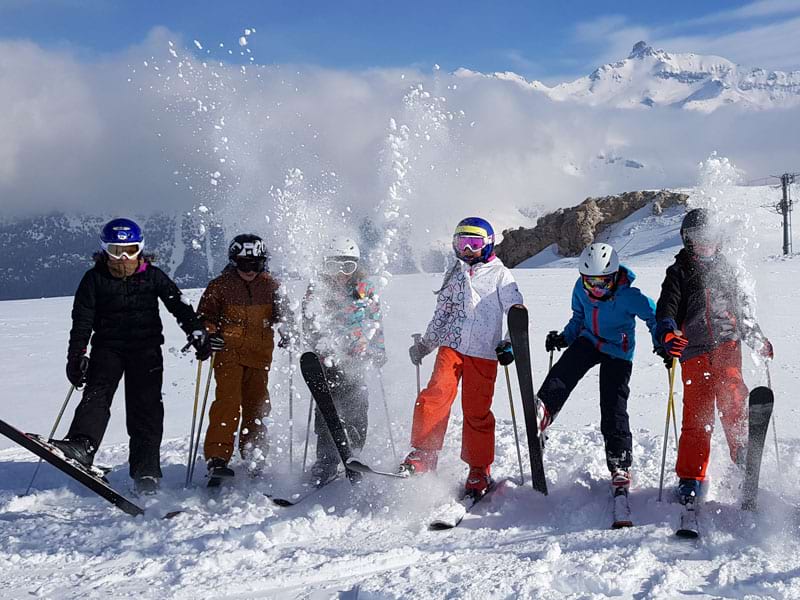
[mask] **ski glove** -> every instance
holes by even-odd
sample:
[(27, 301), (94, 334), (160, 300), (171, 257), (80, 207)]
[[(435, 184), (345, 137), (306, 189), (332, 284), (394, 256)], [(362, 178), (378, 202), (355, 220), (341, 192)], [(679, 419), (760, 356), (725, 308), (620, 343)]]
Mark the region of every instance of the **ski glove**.
[(510, 364), (514, 361), (514, 355), (512, 346), (511, 342), (507, 341), (501, 341), (495, 349), (498, 361), (502, 366), (506, 366)]
[(662, 342), (664, 348), (668, 354), (678, 359), (688, 344), (688, 340), (684, 337), (682, 332), (678, 330), (665, 332)]
[(551, 352), (555, 350), (560, 350), (567, 347), (569, 345), (566, 341), (564, 334), (556, 331), (550, 331), (547, 335), (545, 342), (545, 347), (547, 352)]
[(208, 332), (204, 329), (198, 329), (191, 332), (187, 338), (196, 351), (196, 356), (197, 360), (202, 361), (207, 360), (212, 355), (212, 348)]
[(371, 361), (376, 368), (380, 369), (386, 364), (387, 360), (387, 356), (385, 350), (375, 351), (372, 356)]
[(78, 389), (86, 382), (86, 375), (89, 363), (89, 358), (84, 354), (78, 354), (76, 355), (68, 356), (66, 370), (67, 380)]
[(418, 338), (415, 338), (415, 342), (409, 349), (409, 355), (412, 363), (417, 366), (421, 365), (423, 358), (433, 350), (423, 341), (422, 337)]
[(663, 346), (659, 346), (654, 348), (653, 352), (659, 356), (663, 361), (665, 368), (669, 369), (672, 368), (673, 362), (673, 357)]
[(218, 333), (214, 333), (209, 335), (209, 341), (212, 352), (219, 352), (225, 350), (225, 341), (222, 335)]
[(279, 331), (279, 336), (280, 336), (279, 340), (277, 344), (278, 347), (284, 349), (290, 348), (293, 344), (295, 338), (290, 334), (283, 332)]

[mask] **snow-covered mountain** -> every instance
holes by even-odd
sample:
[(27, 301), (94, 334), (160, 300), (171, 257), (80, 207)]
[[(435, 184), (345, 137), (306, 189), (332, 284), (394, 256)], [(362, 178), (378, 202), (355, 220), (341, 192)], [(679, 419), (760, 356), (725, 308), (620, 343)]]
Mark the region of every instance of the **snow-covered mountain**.
[[(514, 73), (496, 73), (486, 76), (515, 82), (556, 101), (576, 102), (592, 106), (605, 106), (619, 108), (645, 108), (659, 106), (668, 106), (703, 112), (712, 112), (725, 105), (735, 105), (753, 110), (759, 110), (800, 105), (800, 71), (786, 72), (745, 67), (718, 56), (689, 53), (677, 54), (654, 48), (641, 41), (635, 44), (628, 58), (601, 66), (589, 75), (571, 82), (549, 87), (538, 81), (528, 81)], [(464, 77), (481, 75), (463, 68), (457, 74)]]

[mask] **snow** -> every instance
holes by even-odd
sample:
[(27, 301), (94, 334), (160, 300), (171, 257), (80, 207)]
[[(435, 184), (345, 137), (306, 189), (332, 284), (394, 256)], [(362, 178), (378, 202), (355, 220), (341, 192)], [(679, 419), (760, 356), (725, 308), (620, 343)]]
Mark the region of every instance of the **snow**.
[[(232, 464), (240, 473), (233, 486), (215, 497), (204, 488), (200, 467), (193, 489), (183, 490), (196, 367), (193, 357), (179, 354), (185, 338), (165, 310), (161, 312), (166, 326), (164, 401), (166, 413), (162, 460), (165, 477), (161, 494), (146, 501), (147, 515), (133, 519), (44, 464), (30, 496), (21, 497), (35, 466), (35, 457), (0, 438), (0, 596), (7, 598), (453, 598), (800, 598), (800, 535), (797, 506), (800, 501), (800, 418), (792, 393), (800, 384), (794, 353), (800, 350), (794, 283), (800, 276), (800, 261), (775, 258), (781, 241), (778, 217), (759, 207), (777, 193), (769, 188), (737, 188), (713, 199), (731, 214), (746, 218), (747, 265), (759, 292), (758, 315), (777, 352), (772, 367), (781, 463), (778, 470), (771, 432), (764, 459), (759, 514), (743, 513), (738, 507), (739, 476), (730, 464), (720, 427), (715, 431), (710, 472), (714, 481), (701, 515), (702, 538), (694, 543), (674, 538), (679, 506), (671, 499), (676, 478), (669, 469), (664, 503), (657, 501), (668, 378), (640, 323), (629, 407), (634, 441), (634, 485), (630, 496), (635, 528), (610, 531), (611, 502), (599, 428), (598, 377), (594, 370), (578, 386), (550, 431), (544, 459), (551, 492), (546, 498), (525, 486), (510, 485), (452, 532), (428, 532), (429, 517), (459, 489), (467, 470), (459, 458), (461, 411), (456, 402), (438, 473), (407, 481), (367, 476), (357, 492), (343, 479), (294, 508), (279, 508), (265, 494), (291, 494), (302, 454), (309, 395), (294, 374), (294, 474), (288, 474), (288, 355), (278, 349), (270, 383), (273, 411), (267, 423), (272, 439), (266, 474), (257, 480), (245, 477), (242, 462)], [(63, 372), (71, 298), (0, 302), (0, 359), (5, 368), (2, 418), (25, 430), (48, 433), (68, 388)], [(440, 275), (421, 274), (392, 276), (383, 292), (388, 360), (384, 373), (394, 436), (400, 453), (407, 450), (416, 384), (407, 353), (412, 333), (423, 331), (432, 312)], [(547, 331), (562, 327), (569, 315), (569, 298), (576, 275), (571, 259), (558, 259), (549, 248), (538, 257), (537, 267), (514, 270), (532, 317), (531, 333), (535, 380), (540, 383), (548, 363), (542, 344)], [(637, 271), (637, 285), (655, 297), (665, 270), (678, 246), (679, 208), (656, 217), (644, 209), (606, 231), (604, 238), (622, 249), (623, 261)], [(129, 494), (123, 398), (118, 395), (97, 464), (113, 466), (110, 483)], [(505, 378), (498, 377), (494, 408), (498, 419), (495, 477), (519, 476)], [(370, 433), (362, 458), (377, 468), (394, 468), (378, 381), (373, 374), (369, 382), (371, 394)], [(749, 385), (764, 383), (763, 373), (747, 354), (744, 371)], [(78, 399), (73, 396), (58, 433), (63, 435)], [(519, 420), (522, 413), (512, 368), (512, 387)], [(179, 507), (185, 512), (169, 521), (158, 517)], [(675, 441), (671, 436), (666, 458), (674, 466)], [(700, 185), (692, 200), (711, 202)], [(289, 282), (295, 296), (303, 292), (304, 281)], [(433, 361), (428, 357), (421, 368), (426, 381)], [(196, 306), (199, 289), (186, 294)]]

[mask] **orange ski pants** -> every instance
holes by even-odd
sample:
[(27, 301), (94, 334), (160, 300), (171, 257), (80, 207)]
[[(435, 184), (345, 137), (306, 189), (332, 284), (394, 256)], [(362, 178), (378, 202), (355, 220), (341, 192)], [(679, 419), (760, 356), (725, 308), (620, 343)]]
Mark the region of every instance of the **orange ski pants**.
[(459, 381), (463, 379), (462, 388), (463, 429), (461, 459), (471, 466), (490, 466), (494, 460), (495, 440), (495, 419), (491, 409), (497, 371), (497, 361), (464, 355), (448, 347), (439, 347), (432, 375), (426, 388), (422, 390), (417, 400), (414, 411), (411, 439), (412, 446), (418, 449), (438, 452), (442, 448), (452, 405), (457, 394)]
[(207, 460), (211, 458), (221, 458), (228, 462), (234, 451), (234, 437), (239, 432), (239, 449), (242, 456), (246, 459), (252, 450), (259, 449), (265, 454), (267, 450), (266, 427), (264, 421), (269, 414), (271, 407), (268, 392), (268, 370), (264, 368), (256, 368), (243, 365), (234, 358), (230, 358), (221, 353), (220, 360), (214, 364), (214, 373), (216, 385), (216, 395), (209, 412), (209, 423), (204, 444), (204, 454)]
[(740, 343), (736, 341), (723, 343), (709, 352), (681, 362), (682, 379), (684, 384), (683, 415), (676, 470), (678, 478), (704, 480), (708, 466), (716, 405), (727, 441), (731, 458), (736, 463), (744, 460), (748, 433), (747, 428), (746, 403), (748, 392), (741, 374), (742, 360)]

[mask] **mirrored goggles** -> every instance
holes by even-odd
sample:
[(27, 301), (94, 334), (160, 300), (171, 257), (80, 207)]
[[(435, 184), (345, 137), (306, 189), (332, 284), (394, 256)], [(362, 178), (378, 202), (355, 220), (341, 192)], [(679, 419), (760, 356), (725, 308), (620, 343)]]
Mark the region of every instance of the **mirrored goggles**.
[(582, 275), (582, 280), (584, 288), (591, 293), (599, 297), (613, 289), (616, 281), (616, 277), (615, 273), (610, 275), (600, 276), (594, 276)]
[(685, 244), (709, 246), (715, 246), (719, 245), (720, 241), (718, 233), (705, 228), (695, 227), (697, 228), (689, 228), (683, 231), (683, 240)]
[(488, 243), (488, 239), (481, 236), (455, 235), (453, 238), (453, 247), (458, 254), (462, 255), (468, 252), (472, 254), (480, 253)]
[(351, 275), (356, 271), (358, 264), (356, 260), (348, 260), (326, 259), (324, 263), (324, 271), (329, 274), (341, 273), (347, 275)]
[(141, 252), (144, 244), (140, 242), (124, 244), (106, 243), (101, 243), (102, 248), (111, 258), (118, 259), (126, 258), (130, 260), (136, 258)]

